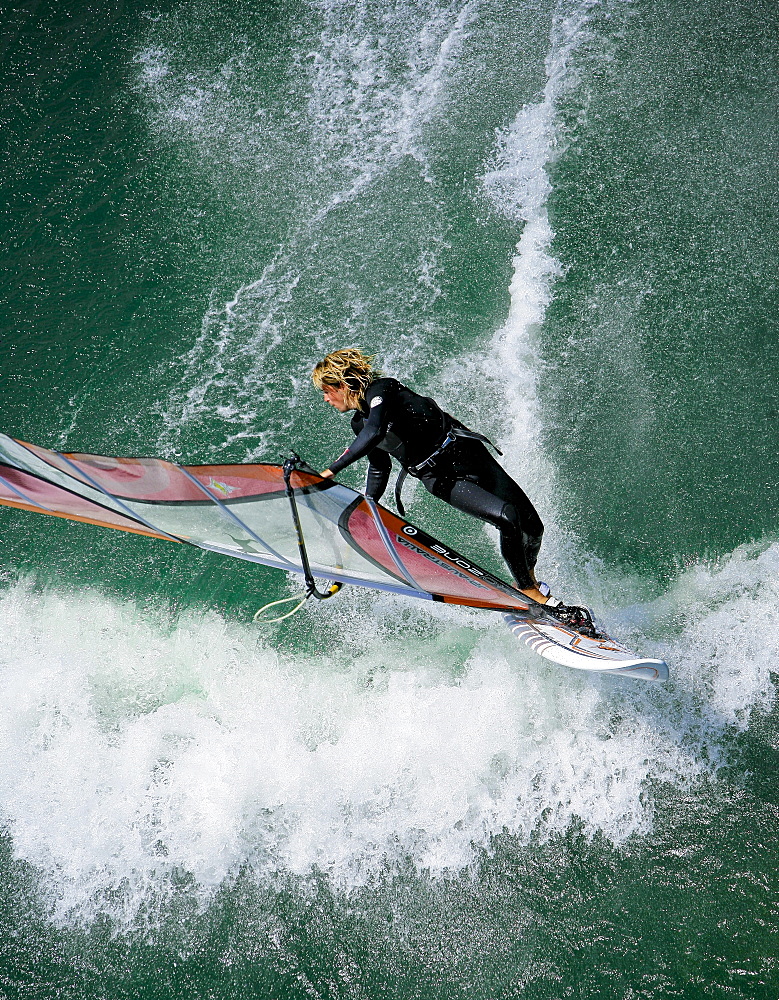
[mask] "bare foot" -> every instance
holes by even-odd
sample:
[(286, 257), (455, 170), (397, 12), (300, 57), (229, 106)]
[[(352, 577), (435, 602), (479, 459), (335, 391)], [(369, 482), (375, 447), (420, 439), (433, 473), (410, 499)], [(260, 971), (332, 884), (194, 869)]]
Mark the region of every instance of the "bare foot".
[(546, 604), (552, 594), (544, 596), (536, 586), (529, 588), (520, 588), (521, 593), (540, 604)]

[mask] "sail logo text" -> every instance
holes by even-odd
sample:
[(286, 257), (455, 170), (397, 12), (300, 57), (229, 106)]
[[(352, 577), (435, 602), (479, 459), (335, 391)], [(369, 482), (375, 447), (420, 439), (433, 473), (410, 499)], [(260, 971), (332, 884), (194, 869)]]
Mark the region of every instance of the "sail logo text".
[[(397, 543), (426, 557), (426, 558), (459, 577), (475, 587), (485, 590), (484, 585), (466, 575), (455, 567), (455, 560), (451, 558), (444, 547), (435, 543), (430, 547), (446, 556), (451, 561), (445, 562), (409, 540), (398, 536)], [(470, 572), (483, 575), (482, 571), (478, 570), (465, 561), (457, 557), (457, 565), (461, 565)]]
[(484, 575), (483, 571), (472, 565), (458, 555), (450, 553), (446, 548), (438, 543), (432, 543), (430, 547), (450, 561), (476, 575), (480, 576)]

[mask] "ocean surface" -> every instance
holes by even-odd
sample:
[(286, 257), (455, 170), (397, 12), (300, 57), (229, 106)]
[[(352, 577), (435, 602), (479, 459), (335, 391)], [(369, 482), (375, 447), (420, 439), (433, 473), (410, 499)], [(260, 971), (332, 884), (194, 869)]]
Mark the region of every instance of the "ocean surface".
[[(517, 642), (495, 615), (352, 590), (270, 628), (252, 623), (257, 607), (297, 591), (285, 573), (154, 540), (0, 508), (0, 996), (5, 1000), (295, 998), (535, 1000), (779, 997), (779, 539), (778, 170), (779, 22), (770, 0), (275, 0), (27, 0), (0, 13), (0, 342), (2, 433), (63, 450), (205, 462), (281, 461), (293, 448), (322, 468), (349, 442), (349, 423), (323, 404), (308, 375), (325, 351), (353, 344), (378, 355), (378, 364), (494, 439), (547, 525), (539, 569), (558, 594), (591, 605), (607, 628), (637, 649), (668, 660), (672, 679), (664, 686), (580, 674), (543, 661)], [(492, 531), (407, 486), (409, 517), (494, 570), (502, 567)], [(353, 466), (341, 478), (359, 488), (365, 470)]]

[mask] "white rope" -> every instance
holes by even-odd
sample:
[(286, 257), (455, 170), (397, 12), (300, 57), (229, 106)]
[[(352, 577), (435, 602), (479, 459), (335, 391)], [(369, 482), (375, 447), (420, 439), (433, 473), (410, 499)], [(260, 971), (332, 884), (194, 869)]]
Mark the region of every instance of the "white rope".
[(287, 598), (270, 602), (257, 610), (253, 617), (253, 621), (258, 621), (263, 613), (272, 607), (288, 603), (292, 601), (298, 601), (294, 608), (279, 617), (262, 619), (262, 624), (269, 624), (282, 621), (292, 616), (301, 608), (308, 598), (309, 594), (304, 594), (301, 599), (297, 595)]

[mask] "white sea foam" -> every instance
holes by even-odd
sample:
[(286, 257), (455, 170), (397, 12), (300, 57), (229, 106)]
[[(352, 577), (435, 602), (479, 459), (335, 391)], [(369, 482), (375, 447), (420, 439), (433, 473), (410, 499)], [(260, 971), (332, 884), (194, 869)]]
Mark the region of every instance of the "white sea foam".
[[(419, 163), (427, 182), (434, 179), (422, 136), (423, 127), (441, 113), (449, 67), (467, 36), (467, 28), (481, 4), (476, 0), (461, 5), (429, 5), (419, 24), (414, 24), (406, 3), (384, 9), (379, 18), (370, 18), (366, 7), (351, 7), (325, 0), (315, 4), (325, 19), (317, 51), (309, 55), (313, 80), (309, 109), (320, 161), (330, 171), (334, 162), (351, 176), (347, 187), (333, 195), (336, 205), (353, 197), (381, 173), (408, 155)], [(393, 68), (399, 61), (406, 66), (399, 80)]]
[(747, 727), (752, 710), (768, 711), (774, 702), (779, 626), (779, 543), (762, 542), (742, 545), (726, 559), (713, 564), (700, 563), (685, 570), (667, 594), (650, 603), (626, 609), (623, 613), (626, 628), (632, 619), (637, 626), (666, 634), (679, 631), (679, 638), (664, 641), (658, 649), (673, 658), (675, 682), (686, 690), (703, 717), (712, 717), (725, 724), (742, 729)]
[(576, 51), (593, 40), (589, 22), (597, 0), (558, 4), (553, 21), (549, 49), (545, 62), (546, 80), (539, 102), (523, 106), (512, 124), (498, 134), (495, 152), (481, 180), (484, 194), (497, 212), (523, 225), (513, 262), (514, 271), (510, 288), (511, 302), (508, 317), (487, 350), (453, 363), (471, 369), (474, 382), (489, 382), (491, 392), (503, 395), (507, 417), (497, 430), (506, 465), (544, 512), (545, 532), (541, 571), (554, 590), (565, 580), (569, 586), (568, 599), (576, 597), (571, 591), (572, 568), (585, 562), (570, 534), (564, 528), (555, 507), (555, 467), (540, 443), (541, 410), (535, 383), (540, 364), (538, 339), (556, 279), (562, 274), (559, 262), (550, 254), (553, 235), (547, 212), (547, 200), (552, 190), (546, 168), (565, 150), (565, 137), (558, 120), (558, 103), (579, 85)]
[(137, 53), (133, 58), (133, 63), (139, 67), (138, 81), (136, 85), (140, 88), (152, 87), (158, 84), (169, 72), (169, 54), (162, 48), (147, 48)]
[(502, 832), (542, 841), (576, 823), (617, 843), (652, 828), (652, 781), (686, 785), (716, 767), (724, 733), (773, 700), (770, 672), (777, 656), (779, 544), (738, 551), (719, 565), (692, 567), (663, 601), (639, 607), (643, 632), (656, 627), (668, 636), (668, 619), (676, 620), (677, 637), (656, 648), (673, 662), (673, 682), (664, 688), (567, 672), (537, 659), (492, 621), (451, 608), (419, 608), (388, 596), (362, 607), (328, 609), (316, 626), (347, 635), (328, 654), (292, 657), (257, 641), (255, 629), (227, 622), (214, 612), (187, 614), (170, 623), (140, 607), (91, 594), (41, 593), (23, 582), (11, 586), (0, 597), (4, 641), (0, 664), (0, 802), (17, 854), (44, 872), (58, 919), (84, 919), (103, 909), (131, 920), (145, 900), (167, 895), (176, 872), (190, 872), (204, 901), (240, 865), (306, 874), (314, 865), (344, 887), (357, 885), (393, 859), (408, 858), (434, 875), (473, 864), (474, 851)]

